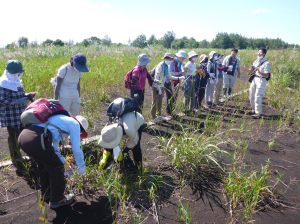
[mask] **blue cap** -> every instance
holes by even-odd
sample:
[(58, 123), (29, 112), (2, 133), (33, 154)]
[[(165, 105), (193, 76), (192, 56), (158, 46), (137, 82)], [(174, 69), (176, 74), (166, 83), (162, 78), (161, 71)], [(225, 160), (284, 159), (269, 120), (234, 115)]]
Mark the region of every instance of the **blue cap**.
[(20, 61), (16, 60), (9, 60), (6, 65), (6, 69), (8, 73), (9, 72), (11, 74), (15, 74), (24, 72), (23, 67)]
[(74, 66), (79, 72), (89, 72), (89, 70), (86, 64), (87, 59), (86, 58), (83, 54), (79, 53), (73, 56), (73, 60)]
[(149, 57), (145, 54), (140, 54), (138, 57), (138, 65), (143, 66), (144, 66), (150, 63), (150, 61)]

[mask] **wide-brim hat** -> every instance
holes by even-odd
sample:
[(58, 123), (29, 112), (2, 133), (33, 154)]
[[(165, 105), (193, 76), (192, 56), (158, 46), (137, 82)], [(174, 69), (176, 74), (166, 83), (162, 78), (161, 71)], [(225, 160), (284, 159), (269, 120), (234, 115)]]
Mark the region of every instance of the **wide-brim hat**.
[(183, 50), (178, 51), (175, 55), (177, 56), (175, 57), (180, 57), (186, 59), (187, 57), (187, 53)]
[(165, 53), (162, 59), (174, 59), (175, 57), (175, 55), (171, 53)]
[(120, 142), (123, 135), (123, 132), (122, 127), (121, 127), (116, 123), (105, 126), (101, 131), (101, 135), (99, 140), (98, 143), (101, 147), (108, 149), (112, 149), (119, 145)]
[(199, 56), (199, 60), (201, 64), (207, 57), (208, 59), (208, 56), (204, 54), (202, 54)]
[(188, 54), (188, 58), (190, 59), (194, 57), (197, 57), (199, 55), (194, 51), (190, 51)]
[(85, 56), (83, 54), (79, 53), (77, 54), (76, 54), (72, 57), (74, 65), (75, 68), (80, 72), (89, 72), (89, 70), (86, 64), (87, 60)]
[(150, 63), (150, 59), (149, 59), (148, 55), (143, 53), (144, 54), (140, 54), (138, 57), (138, 65), (143, 66), (144, 66)]
[(87, 131), (88, 127), (88, 122), (86, 118), (80, 115), (78, 115), (74, 117), (75, 121), (76, 119), (80, 125), (81, 137), (82, 138), (86, 138), (88, 135)]
[(217, 52), (215, 51), (211, 51), (209, 54), (209, 59), (212, 59), (213, 58), (216, 53), (217, 55)]

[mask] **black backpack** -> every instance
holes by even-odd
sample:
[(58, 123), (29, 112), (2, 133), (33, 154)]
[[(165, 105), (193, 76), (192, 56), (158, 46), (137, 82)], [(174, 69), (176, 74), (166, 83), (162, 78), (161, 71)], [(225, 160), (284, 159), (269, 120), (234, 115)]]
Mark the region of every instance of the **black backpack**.
[(112, 120), (116, 118), (121, 118), (124, 114), (135, 111), (138, 111), (139, 107), (137, 100), (133, 98), (128, 97), (124, 98), (121, 97), (116, 99), (108, 106), (107, 112), (107, 116)]

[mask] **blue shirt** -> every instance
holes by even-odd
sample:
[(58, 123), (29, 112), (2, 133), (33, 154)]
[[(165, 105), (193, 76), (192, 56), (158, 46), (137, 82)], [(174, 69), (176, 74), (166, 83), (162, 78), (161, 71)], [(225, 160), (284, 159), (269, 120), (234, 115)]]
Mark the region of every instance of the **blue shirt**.
[[(49, 118), (48, 121), (50, 123), (48, 126), (48, 130), (51, 132), (52, 136), (52, 145), (55, 152), (58, 157), (59, 157), (63, 164), (65, 163), (65, 159), (62, 155), (59, 148), (59, 142), (64, 139), (62, 139), (62, 134), (65, 134), (70, 136), (70, 138), (72, 146), (72, 150), (76, 164), (79, 174), (80, 174), (84, 173), (85, 169), (85, 165), (83, 152), (81, 148), (80, 147), (80, 126), (79, 124), (74, 118), (63, 115), (54, 115)], [(47, 123), (42, 123), (40, 124), (36, 124), (36, 126), (45, 127)], [(55, 127), (50, 124), (52, 124), (56, 126), (62, 130), (60, 131)]]

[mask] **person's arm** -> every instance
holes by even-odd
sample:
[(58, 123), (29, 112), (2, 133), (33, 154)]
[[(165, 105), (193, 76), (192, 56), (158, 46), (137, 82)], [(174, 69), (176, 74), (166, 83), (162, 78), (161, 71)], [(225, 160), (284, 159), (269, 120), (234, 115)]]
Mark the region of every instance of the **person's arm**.
[(4, 88), (0, 88), (0, 104), (8, 106), (13, 105), (23, 104), (27, 104), (29, 101), (30, 96), (28, 95), (29, 96), (24, 95), (23, 97), (16, 99), (12, 99), (8, 96), (7, 92)]
[(80, 98), (80, 78), (79, 81), (77, 85), (77, 88), (79, 96)]
[[(75, 121), (68, 121), (68, 124), (66, 124), (70, 127), (68, 129), (72, 147), (72, 153), (73, 151), (74, 158), (79, 174), (83, 174), (85, 171), (86, 165), (85, 167), (84, 155), (82, 150), (80, 147), (80, 126), (78, 122), (74, 120)], [(74, 118), (69, 118), (72, 119)]]
[(132, 89), (136, 89), (140, 76), (140, 70), (138, 69), (134, 69), (132, 73), (131, 87)]
[(270, 63), (268, 62), (266, 62), (266, 64), (258, 68), (257, 71), (260, 76), (267, 78), (269, 76), (270, 72)]
[(54, 97), (56, 100), (59, 99), (60, 95), (59, 97), (59, 94), (63, 80), (63, 78), (57, 76), (56, 79), (56, 84), (54, 93)]

